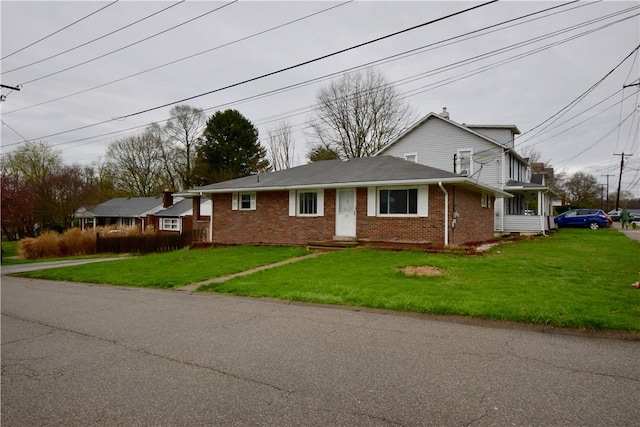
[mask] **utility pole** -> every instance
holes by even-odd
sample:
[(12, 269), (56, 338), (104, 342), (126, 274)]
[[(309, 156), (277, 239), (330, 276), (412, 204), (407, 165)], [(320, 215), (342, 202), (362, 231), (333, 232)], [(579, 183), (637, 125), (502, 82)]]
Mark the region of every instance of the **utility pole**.
[(631, 154), (626, 154), (623, 152), (620, 154), (614, 153), (614, 155), (619, 156), (621, 156), (620, 170), (619, 175), (619, 179), (617, 191), (616, 204), (616, 210), (619, 210), (619, 203), (621, 184), (621, 179), (624, 165), (624, 161), (625, 157), (629, 157), (633, 155)]
[(606, 209), (608, 212), (609, 208), (609, 177), (614, 176), (616, 175), (612, 174), (605, 174), (607, 175), (602, 175), (600, 176), (605, 176), (607, 181), (606, 186)]

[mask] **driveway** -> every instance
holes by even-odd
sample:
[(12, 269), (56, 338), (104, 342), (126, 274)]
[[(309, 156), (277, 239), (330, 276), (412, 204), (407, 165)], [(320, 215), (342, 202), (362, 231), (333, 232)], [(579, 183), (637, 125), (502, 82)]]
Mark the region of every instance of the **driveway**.
[(45, 281), (4, 276), (2, 280), (2, 426), (60, 425), (364, 425), (368, 426), (465, 425), (636, 425), (640, 415), (638, 392), (640, 385), (640, 341), (537, 332), (521, 328), (485, 327), (416, 315), (296, 304), (262, 299)]

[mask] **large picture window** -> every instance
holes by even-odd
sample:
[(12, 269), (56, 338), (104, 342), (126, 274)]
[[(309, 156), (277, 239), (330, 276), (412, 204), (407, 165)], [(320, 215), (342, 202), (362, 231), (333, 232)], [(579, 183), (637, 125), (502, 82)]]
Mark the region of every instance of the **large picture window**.
[(405, 215), (418, 214), (418, 188), (411, 188), (409, 189), (386, 189), (380, 190), (379, 197), (379, 214), (398, 215)]
[(318, 192), (300, 192), (299, 195), (299, 208), (298, 213), (301, 215), (317, 215), (318, 211), (317, 206), (318, 208), (317, 200)]

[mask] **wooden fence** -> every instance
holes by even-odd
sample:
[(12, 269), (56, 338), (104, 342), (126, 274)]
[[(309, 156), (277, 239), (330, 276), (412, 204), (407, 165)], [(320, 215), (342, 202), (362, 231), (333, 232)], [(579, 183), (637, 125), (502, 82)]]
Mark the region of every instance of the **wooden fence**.
[(98, 234), (96, 238), (96, 253), (139, 253), (144, 254), (158, 252), (167, 252), (184, 248), (190, 245), (193, 241), (193, 233), (184, 233), (179, 235), (175, 234), (141, 235), (137, 236), (111, 236), (105, 237)]

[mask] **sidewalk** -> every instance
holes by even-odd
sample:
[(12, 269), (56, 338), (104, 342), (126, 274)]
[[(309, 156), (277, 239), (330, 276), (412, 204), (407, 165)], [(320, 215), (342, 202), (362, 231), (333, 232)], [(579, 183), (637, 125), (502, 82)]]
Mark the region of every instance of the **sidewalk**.
[(70, 266), (90, 263), (121, 260), (125, 258), (91, 258), (93, 259), (73, 260), (66, 260), (46, 262), (36, 262), (24, 264), (19, 264), (2, 266), (0, 270), (0, 274), (8, 274), (26, 272), (46, 269)]
[(622, 229), (621, 222), (617, 221), (614, 221), (611, 227), (618, 230), (626, 235), (630, 238), (637, 241), (640, 241), (640, 226), (635, 229), (633, 229), (630, 225), (628, 229)]
[(328, 252), (317, 252), (314, 253), (294, 258), (287, 259), (279, 262), (258, 267), (248, 270), (229, 275), (194, 283), (174, 289), (178, 291), (186, 291), (190, 293), (196, 291), (201, 286), (216, 283), (221, 283), (234, 278), (251, 274), (260, 271), (272, 268), (307, 259), (316, 257)]

